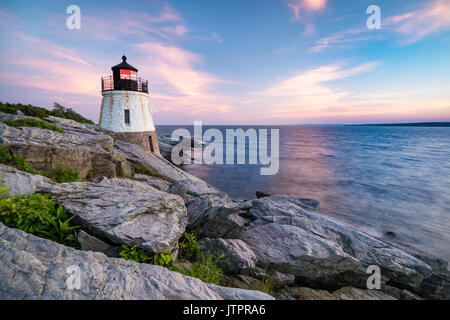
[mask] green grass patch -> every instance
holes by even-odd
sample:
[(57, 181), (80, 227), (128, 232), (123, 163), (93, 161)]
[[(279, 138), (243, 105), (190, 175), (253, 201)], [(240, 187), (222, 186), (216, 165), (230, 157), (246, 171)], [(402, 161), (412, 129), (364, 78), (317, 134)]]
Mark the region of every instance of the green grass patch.
[(60, 128), (56, 126), (40, 120), (29, 118), (22, 118), (24, 119), (20, 119), (9, 121), (5, 121), (3, 122), (9, 126), (16, 127), (36, 127), (44, 129), (51, 130), (56, 132), (63, 133), (64, 131)]
[(84, 182), (84, 180), (80, 178), (78, 172), (72, 169), (58, 169), (45, 174), (42, 174), (45, 176), (56, 182), (60, 183), (73, 182)]
[(142, 174), (154, 177), (157, 177), (169, 182), (169, 183), (173, 183), (177, 181), (165, 175), (155, 171), (149, 168), (143, 167), (136, 167), (135, 169), (135, 173)]
[(1, 145), (0, 146), (0, 163), (6, 164), (16, 168), (23, 171), (34, 174), (39, 174), (39, 171), (31, 167), (27, 161), (23, 159), (19, 156), (12, 154), (5, 146)]
[(225, 279), (222, 268), (218, 267), (218, 263), (224, 258), (224, 255), (205, 254), (201, 250), (197, 240), (193, 234), (185, 233), (182, 240), (179, 242), (180, 248), (179, 257), (187, 258), (191, 266), (190, 268), (181, 268), (177, 265), (177, 261), (172, 261), (171, 252), (167, 251), (155, 254), (151, 259), (143, 249), (137, 249), (136, 246), (130, 247), (126, 245), (122, 245), (122, 249), (119, 255), (126, 260), (130, 260), (141, 263), (148, 263), (165, 267), (172, 271), (176, 271), (185, 275), (200, 279), (205, 282), (212, 283), (218, 285), (223, 285)]
[(16, 195), (11, 198), (5, 198), (0, 200), (0, 221), (9, 227), (18, 229), (35, 235), (39, 237), (51, 240), (72, 247), (78, 248), (77, 235), (76, 229), (80, 226), (73, 225), (72, 221), (74, 217), (69, 215), (67, 211), (62, 206), (57, 204), (55, 200), (50, 198), (50, 195), (37, 194), (27, 195)]

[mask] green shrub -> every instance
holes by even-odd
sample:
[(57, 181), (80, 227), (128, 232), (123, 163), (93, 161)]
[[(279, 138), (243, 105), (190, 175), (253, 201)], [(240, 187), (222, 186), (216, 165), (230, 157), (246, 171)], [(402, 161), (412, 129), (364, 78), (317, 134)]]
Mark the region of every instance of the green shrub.
[(57, 103), (54, 103), (53, 110), (50, 110), (28, 104), (28, 105), (19, 104), (1, 103), (0, 101), (0, 112), (3, 112), (16, 115), (20, 111), (28, 116), (38, 117), (42, 119), (47, 117), (51, 115), (62, 118), (74, 120), (81, 123), (94, 124), (91, 120), (85, 118), (70, 108), (66, 108), (62, 106)]
[(166, 251), (162, 253), (158, 253), (154, 255), (151, 262), (153, 265), (157, 265), (169, 268), (170, 270), (173, 265), (173, 263), (170, 251)]
[(141, 263), (145, 262), (149, 259), (148, 258), (143, 249), (137, 249), (136, 246), (131, 247), (131, 248), (125, 244), (123, 244), (122, 247), (123, 248), (120, 252), (119, 254), (123, 259), (130, 260)]
[(179, 243), (180, 251), (179, 253), (180, 257), (184, 257), (193, 262), (190, 270), (181, 270), (179, 272), (189, 276), (198, 278), (205, 282), (213, 283), (219, 285), (223, 284), (224, 277), (222, 269), (217, 264), (224, 259), (224, 255), (205, 254), (201, 249), (199, 244), (194, 234), (190, 233), (184, 233), (184, 237)]
[(157, 172), (149, 168), (143, 167), (136, 167), (135, 169), (135, 173), (142, 174), (154, 177), (157, 177), (167, 181), (171, 183), (175, 182), (175, 180), (170, 178), (163, 174)]
[(25, 115), (35, 117), (42, 118), (40, 119), (45, 118), (48, 116), (47, 113), (48, 109), (47, 111), (46, 109), (34, 106), (27, 104), (29, 105), (21, 106), (20, 111), (22, 111)]
[(184, 257), (187, 259), (192, 259), (201, 255), (201, 251), (200, 246), (194, 234), (192, 233), (187, 233), (185, 232), (183, 237), (181, 241), (179, 242), (180, 252), (180, 256)]
[(261, 291), (268, 294), (272, 294), (275, 286), (274, 284), (274, 280), (267, 274), (267, 266), (264, 270), (264, 273), (261, 282), (251, 288), (252, 290), (256, 290)]
[(192, 261), (190, 268), (180, 268), (172, 259), (170, 251), (155, 254), (152, 259), (149, 260), (143, 249), (137, 249), (136, 246), (130, 247), (124, 244), (119, 254), (122, 258), (141, 263), (147, 262), (156, 265), (162, 266), (168, 268), (169, 270), (179, 272), (185, 275), (197, 278), (203, 281), (223, 286), (225, 277), (224, 278), (223, 270), (217, 264), (223, 260), (224, 255), (204, 254), (201, 250), (197, 240), (193, 234), (185, 233), (182, 241), (179, 242), (180, 248), (180, 256), (189, 257)]
[(2, 112), (10, 114), (17, 115), (17, 109), (12, 106), (11, 105), (7, 103), (5, 104), (1, 102), (0, 103), (0, 112)]
[(46, 174), (44, 174), (44, 175), (54, 181), (59, 183), (72, 182), (83, 182), (84, 180), (80, 178), (78, 173), (74, 170), (70, 169), (59, 169)]
[(28, 162), (20, 157), (21, 156), (13, 155), (5, 146), (1, 145), (0, 146), (0, 163), (6, 164), (15, 167), (20, 170), (34, 174), (39, 174), (39, 171), (38, 171), (30, 166)]
[(24, 119), (20, 119), (9, 121), (5, 121), (3, 122), (9, 126), (16, 127), (36, 127), (49, 130), (55, 131), (61, 133), (65, 132), (60, 128), (56, 126), (40, 120), (29, 118), (22, 118)]
[(197, 278), (205, 282), (212, 283), (218, 285), (222, 285), (224, 277), (222, 268), (218, 267), (218, 263), (224, 258), (223, 254), (219, 256), (211, 254), (202, 254), (200, 259), (192, 263), (192, 267), (191, 270), (182, 273), (189, 276)]
[(66, 108), (57, 103), (54, 103), (53, 110), (51, 111), (47, 111), (47, 114), (58, 117), (68, 119), (74, 120), (80, 123), (93, 124), (94, 124), (94, 122), (90, 120), (85, 118), (70, 108)]
[(0, 220), (9, 227), (16, 228), (25, 232), (66, 245), (73, 247), (78, 247), (76, 229), (80, 227), (70, 223), (74, 217), (70, 217), (66, 210), (60, 205), (56, 204), (55, 200), (50, 198), (49, 195), (35, 194), (29, 195), (17, 195), (12, 198), (0, 199)]

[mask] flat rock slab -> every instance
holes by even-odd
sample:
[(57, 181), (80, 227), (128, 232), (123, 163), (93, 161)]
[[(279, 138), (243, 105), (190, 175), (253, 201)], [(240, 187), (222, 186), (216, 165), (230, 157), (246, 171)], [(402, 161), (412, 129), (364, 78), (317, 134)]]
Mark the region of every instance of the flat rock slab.
[(154, 154), (147, 152), (137, 145), (118, 140), (116, 140), (114, 144), (114, 150), (126, 156), (127, 160), (139, 166), (149, 168), (158, 172), (174, 180), (181, 180), (188, 179), (197, 181), (201, 183), (205, 183), (200, 179), (182, 170), (163, 158)]
[[(274, 298), (262, 292), (222, 287), (211, 284), (207, 284), (198, 279), (189, 277), (162, 267), (115, 258), (108, 258), (104, 254), (77, 250), (13, 229), (8, 228), (0, 222), (0, 299), (30, 299), (109, 300), (132, 300), (205, 299), (270, 300)], [(80, 282), (70, 280), (78, 275), (80, 276)]]
[(144, 183), (132, 180), (131, 179), (104, 179), (97, 183), (64, 183), (40, 190), (40, 192), (48, 192), (71, 213), (75, 216), (75, 222), (81, 225), (84, 230), (97, 237), (118, 244), (134, 245), (148, 251), (157, 253), (178, 248), (178, 240), (184, 232), (187, 221), (187, 214), (183, 200), (178, 196), (159, 191)]

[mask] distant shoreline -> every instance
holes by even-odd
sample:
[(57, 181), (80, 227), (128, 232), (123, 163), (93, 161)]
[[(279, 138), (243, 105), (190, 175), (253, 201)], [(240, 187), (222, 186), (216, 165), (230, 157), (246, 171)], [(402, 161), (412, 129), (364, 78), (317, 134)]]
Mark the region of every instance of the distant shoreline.
[(414, 127), (450, 127), (450, 122), (421, 122), (417, 123), (395, 123), (375, 124), (353, 124), (347, 126), (393, 126)]

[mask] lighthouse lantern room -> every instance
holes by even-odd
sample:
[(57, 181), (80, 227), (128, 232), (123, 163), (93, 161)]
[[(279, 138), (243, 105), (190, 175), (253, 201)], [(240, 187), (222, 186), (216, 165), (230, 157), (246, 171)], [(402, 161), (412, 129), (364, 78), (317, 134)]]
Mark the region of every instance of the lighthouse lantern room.
[(100, 128), (110, 134), (116, 139), (121, 140), (139, 145), (146, 151), (160, 155), (157, 135), (148, 102), (148, 81), (137, 77), (138, 69), (127, 63), (127, 59), (124, 55), (120, 64), (112, 67), (112, 76), (101, 77), (102, 89), (102, 102), (100, 118)]

